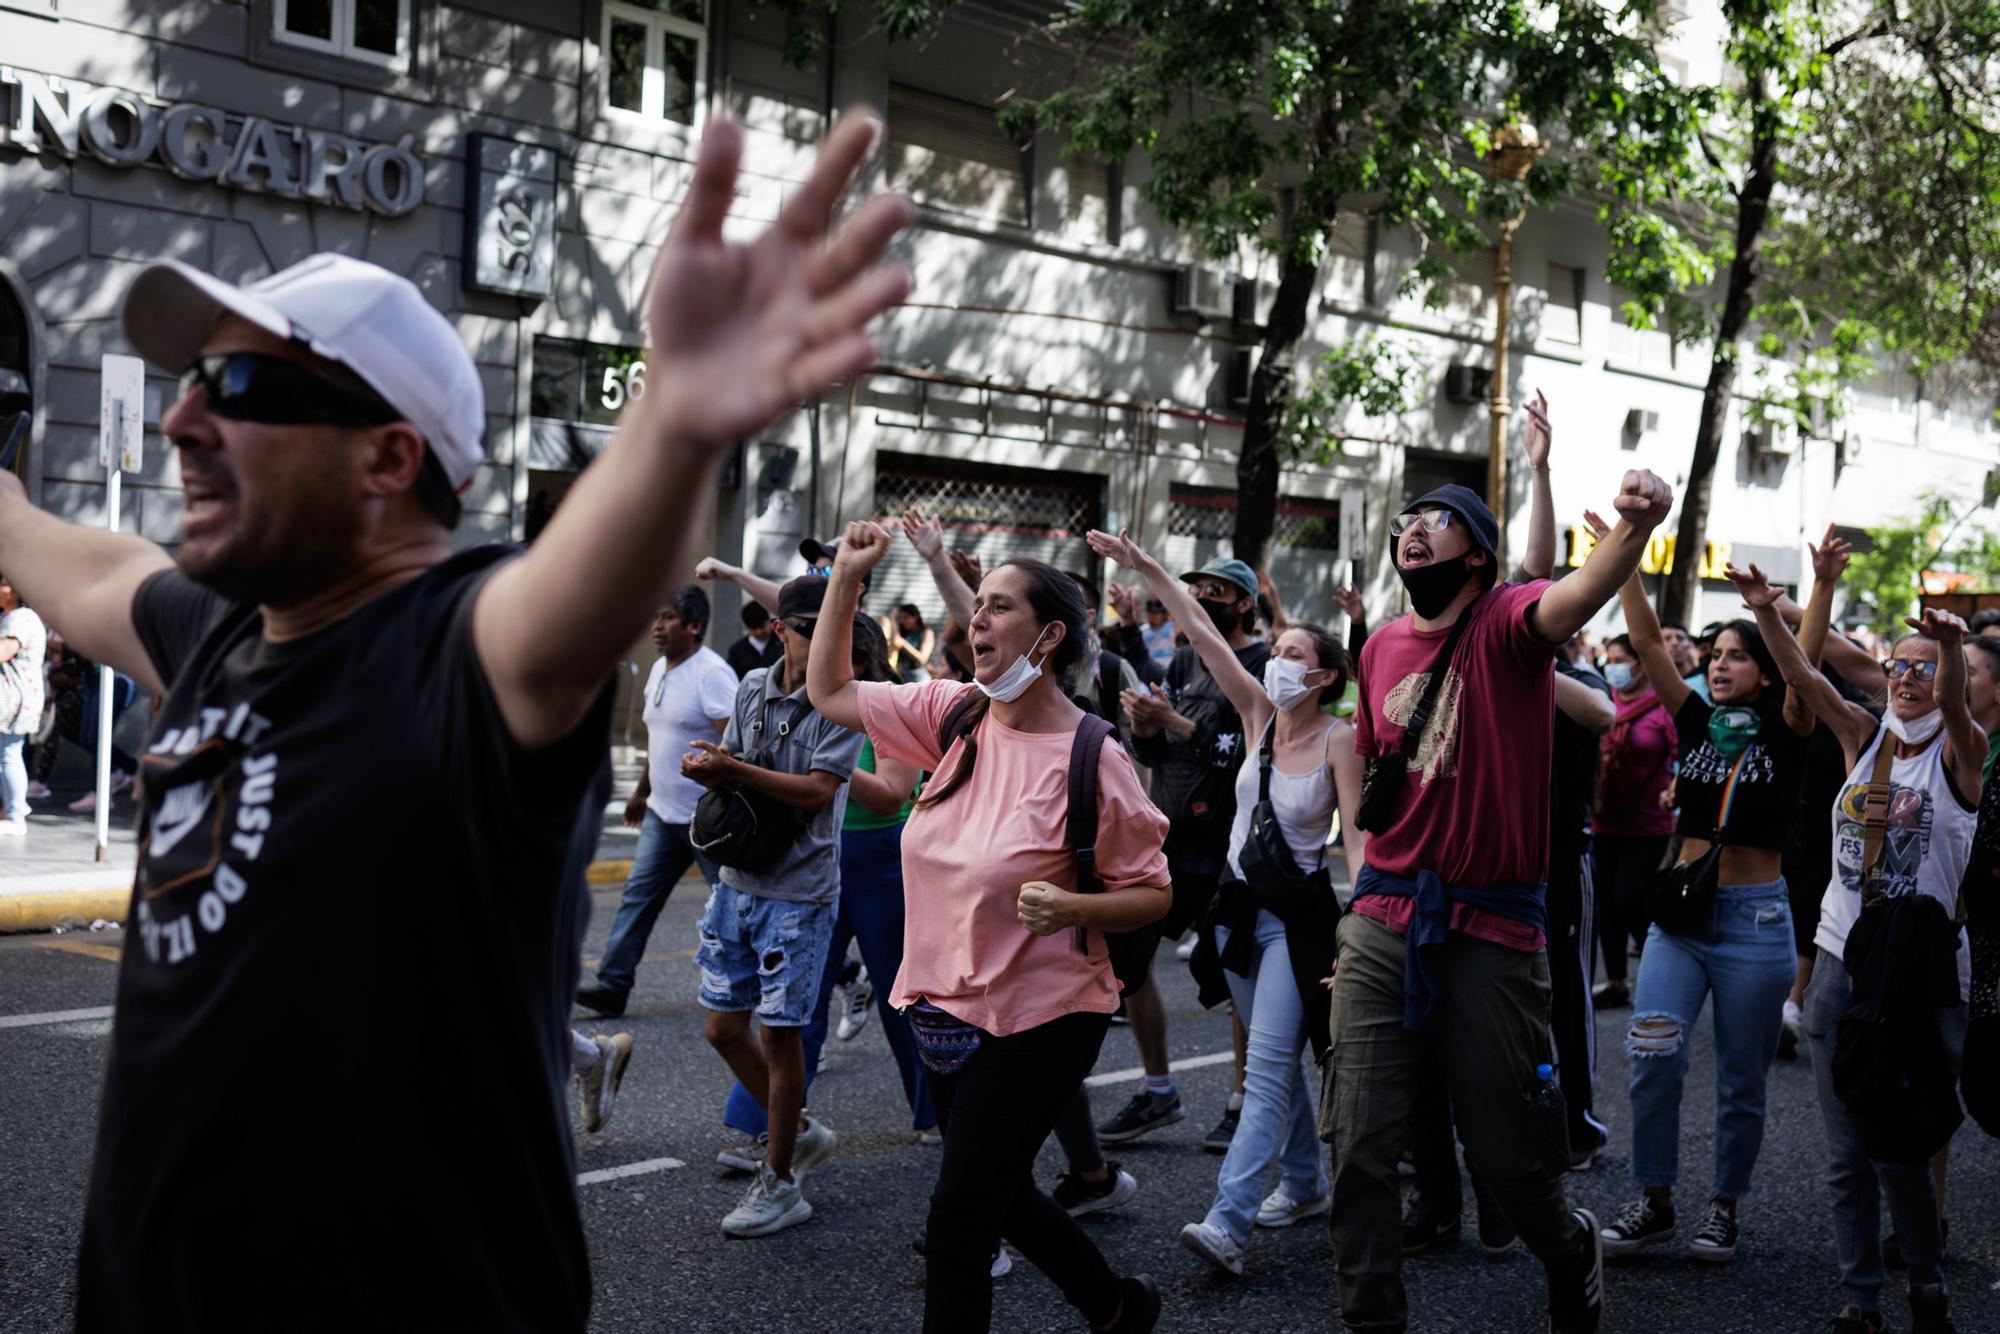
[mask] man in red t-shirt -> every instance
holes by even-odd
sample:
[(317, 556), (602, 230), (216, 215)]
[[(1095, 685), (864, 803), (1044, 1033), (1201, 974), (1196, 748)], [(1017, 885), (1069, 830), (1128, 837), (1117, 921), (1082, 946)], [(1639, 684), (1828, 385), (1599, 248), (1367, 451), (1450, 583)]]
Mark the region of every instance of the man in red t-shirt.
[[(1554, 655), (1618, 591), (1673, 502), (1670, 487), (1648, 471), (1627, 472), (1615, 504), (1622, 520), (1579, 570), (1558, 582), (1497, 583), (1497, 524), (1484, 501), (1464, 486), (1446, 486), (1422, 498), (1392, 524), (1397, 570), (1415, 610), (1372, 634), (1361, 656), (1356, 748), (1370, 764), (1366, 866), (1339, 934), (1328, 1107), (1335, 1172), (1331, 1225), (1343, 1322), (1350, 1331), (1403, 1331), (1408, 1323), (1401, 1260), (1397, 1166), (1425, 1052), (1434, 1049), (1445, 1070), (1469, 1159), (1549, 1275), (1551, 1330), (1558, 1334), (1599, 1330), (1603, 1311), (1601, 1252), (1594, 1218), (1567, 1205), (1560, 1182), (1568, 1163), (1566, 1111), (1552, 1071), (1548, 1031), (1550, 995), (1543, 900), (1549, 852)], [(1406, 754), (1403, 732), (1429, 696), (1431, 708)]]

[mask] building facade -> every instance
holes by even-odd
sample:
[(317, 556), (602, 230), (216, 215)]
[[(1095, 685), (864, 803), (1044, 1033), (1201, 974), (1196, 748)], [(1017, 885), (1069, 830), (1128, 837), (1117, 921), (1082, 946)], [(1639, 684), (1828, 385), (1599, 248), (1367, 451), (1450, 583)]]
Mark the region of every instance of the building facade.
[[(123, 291), (143, 263), (170, 255), (242, 282), (326, 249), (353, 253), (408, 275), (458, 327), (482, 372), (489, 458), (467, 493), (462, 541), (532, 538), (644, 383), (642, 296), (648, 270), (683, 190), (701, 121), (723, 109), (744, 121), (749, 137), (734, 226), (773, 219), (834, 108), (864, 102), (884, 111), (888, 130), (870, 183), (911, 193), (921, 217), (898, 251), (917, 277), (912, 303), (885, 320), (877, 369), (741, 449), (714, 501), (714, 550), (772, 577), (798, 570), (797, 542), (853, 518), (934, 509), (988, 562), (1023, 552), (1090, 569), (1084, 529), (1127, 526), (1171, 563), (1193, 564), (1228, 547), (1247, 360), (1272, 272), (1251, 254), (1235, 265), (1206, 264), (1143, 203), (1144, 159), (1107, 165), (1070, 154), (1055, 135), (1016, 145), (997, 128), (992, 109), (1009, 90), (1068, 66), (1025, 31), (1040, 7), (1012, 0), (961, 5), (929, 40), (890, 46), (851, 15), (826, 33), (832, 57), (807, 70), (785, 63), (778, 19), (717, 0), (0, 0), (0, 423), (24, 427), (22, 473), (39, 504), (71, 518), (102, 522), (106, 488), (97, 450), (100, 356), (126, 350), (115, 320)], [(1434, 393), (1401, 419), (1349, 421), (1341, 453), (1287, 472), (1270, 567), (1299, 614), (1329, 616), (1333, 583), (1358, 578), (1382, 613), (1396, 604), (1386, 522), (1411, 497), (1447, 479), (1484, 487), (1487, 415), (1472, 372), (1491, 364), (1491, 260), (1467, 262), (1442, 311), (1396, 295), (1415, 244), (1355, 212), (1342, 220), (1311, 331), (1313, 349), (1367, 334), (1403, 341), (1428, 367)], [(1557, 425), (1554, 487), (1562, 526), (1609, 499), (1629, 466), (1684, 480), (1709, 354), (1628, 326), (1604, 277), (1605, 241), (1579, 204), (1530, 215), (1514, 246), (1513, 399), (1546, 390)], [(2000, 460), (1991, 403), (1953, 401), (1890, 367), (1864, 388), (1837, 441), (1730, 423), (1715, 490), (1708, 561), (1755, 559), (1787, 583), (1798, 579), (1804, 542), (1832, 522), (1859, 528), (1912, 510), (1926, 489), (1979, 503)], [(173, 451), (153, 433), (140, 471), (124, 479), (121, 526), (171, 544), (181, 513)], [(920, 564), (899, 548), (870, 601), (936, 604)], [(153, 432), (176, 387), (160, 375), (147, 380), (145, 423)], [(1734, 605), (1723, 584), (1707, 582), (1703, 618)], [(719, 595), (718, 638), (733, 624), (734, 598)], [(1527, 514), (1519, 484), (1510, 507), (1517, 534)]]

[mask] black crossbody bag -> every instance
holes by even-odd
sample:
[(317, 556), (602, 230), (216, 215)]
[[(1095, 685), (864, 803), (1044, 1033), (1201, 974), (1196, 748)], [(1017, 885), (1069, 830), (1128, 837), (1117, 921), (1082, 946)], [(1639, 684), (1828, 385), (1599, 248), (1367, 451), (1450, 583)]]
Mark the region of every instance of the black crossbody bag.
[(1368, 757), (1364, 767), (1361, 796), (1355, 822), (1363, 832), (1381, 833), (1392, 817), (1410, 768), (1454, 660), (1458, 644), (1471, 619), (1475, 604), (1464, 609), (1449, 635), (1438, 668), (1432, 673), (1417, 706), (1406, 725), (1399, 748), (1387, 755)]
[(1740, 772), (1751, 751), (1747, 747), (1732, 767), (1724, 789), (1708, 850), (1699, 858), (1655, 870), (1646, 887), (1647, 911), (1663, 932), (1679, 936), (1708, 938), (1719, 881), (1719, 865)]
[(1267, 730), (1259, 754), (1259, 797), (1251, 813), (1248, 835), (1237, 856), (1253, 904), (1282, 920), (1324, 902), (1334, 901), (1330, 878), (1324, 863), (1324, 846), (1315, 868), (1309, 873), (1299, 867), (1280, 825), (1270, 795), (1276, 720)]
[[(694, 848), (720, 865), (756, 873), (775, 864), (789, 851), (813, 815), (801, 808), (737, 784), (727, 784), (706, 790), (699, 799), (689, 826), (689, 838)], [(742, 757), (744, 763), (774, 770), (773, 757), (805, 715), (812, 711), (809, 703), (791, 700), (791, 715), (779, 724), (777, 735), (769, 743)], [(762, 736), (765, 708), (760, 699), (751, 729), (754, 736)]]

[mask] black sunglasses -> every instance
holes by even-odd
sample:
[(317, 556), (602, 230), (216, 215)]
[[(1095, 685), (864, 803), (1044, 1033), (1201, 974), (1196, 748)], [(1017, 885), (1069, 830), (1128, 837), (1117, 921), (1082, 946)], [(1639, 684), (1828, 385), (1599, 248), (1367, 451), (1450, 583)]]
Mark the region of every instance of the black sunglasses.
[(812, 638), (815, 621), (811, 620), (786, 620), (778, 622), (789, 632), (807, 640)]
[(405, 419), (403, 415), (376, 396), (343, 388), (292, 361), (260, 353), (243, 351), (199, 356), (182, 380), (183, 395), (198, 387), (204, 390), (207, 409), (217, 416), (232, 420), (274, 425), (319, 424), (346, 427), (378, 426)]

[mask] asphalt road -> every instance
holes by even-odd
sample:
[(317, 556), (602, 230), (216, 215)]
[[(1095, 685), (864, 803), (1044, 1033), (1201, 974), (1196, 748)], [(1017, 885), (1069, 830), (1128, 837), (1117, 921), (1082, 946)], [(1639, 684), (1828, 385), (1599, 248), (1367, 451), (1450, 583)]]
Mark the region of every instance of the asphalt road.
[[(611, 1127), (579, 1143), (580, 1173), (673, 1159), (685, 1166), (587, 1182), (579, 1188), (595, 1273), (594, 1330), (767, 1334), (777, 1331), (905, 1331), (920, 1324), (922, 1267), (909, 1242), (921, 1227), (937, 1152), (917, 1145), (878, 1023), (833, 1051), (812, 1102), (840, 1133), (841, 1147), (806, 1183), (816, 1214), (808, 1224), (764, 1241), (726, 1241), (716, 1226), (742, 1190), (714, 1166), (726, 1072), (701, 1039), (691, 944), (702, 894), (684, 884), (663, 914), (626, 1019), (637, 1047)], [(9, 1026), (8, 1017), (109, 1006), (119, 933), (0, 938), (0, 1331), (66, 1330), (73, 1299), (73, 1264), (109, 1019), (88, 1017)], [(1757, 1194), (1743, 1205), (1743, 1246), (1733, 1265), (1711, 1268), (1666, 1255), (1616, 1267), (1609, 1278), (1612, 1330), (1774, 1333), (1823, 1329), (1838, 1300), (1811, 1069), (1804, 1063), (1778, 1066)], [(1167, 1294), (1163, 1329), (1191, 1331), (1325, 1331), (1337, 1329), (1329, 1249), (1318, 1221), (1255, 1237), (1244, 1278), (1217, 1277), (1175, 1243), (1179, 1226), (1204, 1214), (1220, 1159), (1198, 1149), (1227, 1096), (1228, 1065), (1211, 1063), (1180, 1075), (1189, 1118), (1117, 1154), (1140, 1181), (1140, 1195), (1126, 1210), (1085, 1220), (1117, 1270), (1152, 1272)], [(1407, 1263), (1414, 1331), (1526, 1331), (1543, 1329), (1541, 1270), (1521, 1253), (1495, 1263), (1483, 1259), (1468, 1229), (1463, 1244)], [(2000, 1332), (2000, 1147), (1969, 1124), (1959, 1135), (1951, 1177), (1952, 1281), (1960, 1331)], [(1570, 1176), (1573, 1198), (1608, 1216), (1633, 1192), (1624, 1175), (1627, 1114), (1621, 1011), (1600, 1020), (1599, 1112), (1614, 1126), (1613, 1150), (1592, 1172)], [(1023, 1264), (996, 1285), (995, 1330), (1080, 1330), (1050, 1283)], [(1684, 1197), (1695, 1203), (1710, 1171), (1713, 1076), (1707, 1031), (1698, 1037), (1683, 1125)], [(1226, 1017), (1199, 1009), (1184, 969), (1161, 957), (1176, 1060), (1223, 1051), (1229, 1042)], [(1099, 1071), (1137, 1066), (1129, 1033), (1113, 1029)], [(598, 893), (590, 951), (600, 948), (616, 896)], [(1890, 1278), (1891, 1329), (1908, 1327), (1899, 1276)], [(1124, 1084), (1095, 1094), (1105, 1114), (1124, 1096)], [(1060, 1160), (1045, 1152), (1042, 1177), (1052, 1184)], [(412, 1134), (450, 1134), (429, 1119)]]

